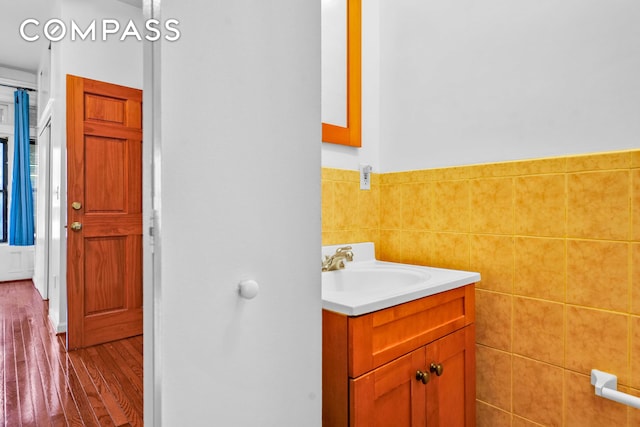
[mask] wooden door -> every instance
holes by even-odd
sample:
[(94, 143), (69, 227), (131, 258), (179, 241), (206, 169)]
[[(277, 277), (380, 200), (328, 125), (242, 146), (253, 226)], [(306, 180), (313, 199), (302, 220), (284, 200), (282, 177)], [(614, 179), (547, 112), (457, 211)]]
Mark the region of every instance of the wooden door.
[(475, 325), (473, 324), (446, 336), (426, 346), (426, 363), (430, 366), (440, 364), (442, 368), (441, 375), (432, 372), (431, 380), (427, 386), (427, 427), (475, 427)]
[(350, 381), (350, 427), (394, 427), (425, 426), (426, 418), (425, 410), (426, 390), (426, 385), (416, 378), (416, 371), (425, 371), (425, 348), (423, 347), (384, 365), (367, 374)]
[(67, 162), (68, 190), (67, 241), (68, 349), (80, 348), (142, 334), (142, 92), (139, 90), (67, 75)]

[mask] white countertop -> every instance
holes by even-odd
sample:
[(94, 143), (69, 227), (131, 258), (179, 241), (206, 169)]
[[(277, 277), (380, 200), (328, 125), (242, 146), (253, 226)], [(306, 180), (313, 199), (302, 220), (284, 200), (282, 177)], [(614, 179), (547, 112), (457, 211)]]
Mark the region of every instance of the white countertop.
[(324, 309), (352, 316), (361, 315), (417, 299), (457, 288), (480, 281), (480, 273), (380, 261), (376, 260), (374, 243), (363, 243), (323, 246), (322, 255), (333, 255), (338, 247), (351, 246), (354, 257), (353, 262), (347, 262), (344, 270), (322, 272), (322, 301)]

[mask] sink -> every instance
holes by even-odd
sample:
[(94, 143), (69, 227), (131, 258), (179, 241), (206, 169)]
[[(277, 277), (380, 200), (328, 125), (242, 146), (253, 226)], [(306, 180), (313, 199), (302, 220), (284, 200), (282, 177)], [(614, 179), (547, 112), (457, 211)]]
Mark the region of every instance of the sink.
[(373, 266), (369, 267), (358, 267), (322, 273), (322, 282), (323, 292), (334, 293), (366, 293), (399, 292), (402, 288), (411, 287), (417, 285), (424, 281), (428, 280), (429, 276), (427, 272), (384, 266)]
[(375, 250), (373, 242), (326, 246), (322, 248), (322, 255), (332, 255), (338, 247), (351, 246), (354, 257), (353, 262), (347, 262), (344, 269), (334, 271), (322, 272), (322, 303), (324, 309), (352, 316), (361, 315), (474, 283), (480, 280), (480, 273), (380, 261), (375, 258)]

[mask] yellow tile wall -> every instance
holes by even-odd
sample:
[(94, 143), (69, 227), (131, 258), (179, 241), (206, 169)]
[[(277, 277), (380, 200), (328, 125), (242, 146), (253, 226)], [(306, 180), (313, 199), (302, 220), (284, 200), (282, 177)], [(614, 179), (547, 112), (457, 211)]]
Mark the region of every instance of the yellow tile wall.
[(378, 174), (372, 174), (371, 181), (371, 190), (361, 191), (359, 187), (359, 172), (339, 169), (322, 168), (322, 185), (321, 191), (322, 201), (322, 239), (323, 245), (330, 245), (343, 243), (370, 242), (375, 242), (378, 250), (380, 226), (380, 202), (379, 179)]
[(603, 153), (373, 175), (371, 192), (358, 190), (358, 172), (323, 168), (322, 192), (323, 244), (375, 241), (378, 258), (390, 261), (479, 271), (483, 279), (477, 286), (477, 426), (640, 426), (640, 411), (595, 396), (589, 377), (592, 367), (617, 374), (620, 389), (640, 397), (640, 150)]

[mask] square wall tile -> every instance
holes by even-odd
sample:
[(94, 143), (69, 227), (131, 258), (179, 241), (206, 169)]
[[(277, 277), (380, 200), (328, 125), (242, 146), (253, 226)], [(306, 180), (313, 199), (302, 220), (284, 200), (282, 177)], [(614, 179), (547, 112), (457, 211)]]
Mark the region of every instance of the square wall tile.
[(404, 230), (400, 232), (401, 238), (401, 258), (403, 263), (426, 266), (431, 265), (432, 242), (431, 233), (424, 231), (408, 231)]
[(342, 169), (331, 168), (327, 168), (323, 167), (321, 170), (321, 180), (338, 181), (347, 181), (358, 182), (359, 178), (359, 174), (358, 171)]
[(377, 256), (380, 260), (394, 262), (402, 262), (402, 232), (399, 230), (380, 230), (380, 236), (379, 234), (380, 247), (376, 249), (377, 253)]
[(631, 284), (632, 288), (631, 293), (631, 312), (635, 314), (640, 314), (640, 243), (631, 244)]
[(458, 233), (433, 233), (432, 248), (432, 260), (433, 266), (445, 268), (465, 270), (469, 270), (470, 254), (470, 238), (468, 234)]
[(476, 341), (477, 343), (505, 351), (511, 351), (512, 331), (511, 333), (512, 319), (512, 296), (510, 295), (475, 289), (476, 305)]
[(631, 171), (632, 183), (631, 195), (632, 211), (632, 240), (640, 242), (640, 169), (635, 169)]
[(402, 220), (402, 189), (401, 184), (393, 184), (389, 185), (380, 185), (380, 227), (383, 229), (400, 229)]
[(429, 230), (431, 219), (431, 191), (432, 183), (426, 183), (414, 183), (402, 185), (402, 222), (401, 227), (405, 230)]
[(567, 240), (567, 282), (566, 301), (573, 304), (619, 311), (627, 313), (630, 307), (629, 300), (629, 244), (619, 242)]
[(519, 416), (547, 426), (562, 426), (563, 402), (563, 369), (558, 367), (514, 355), (513, 360), (513, 413)]
[(514, 294), (560, 302), (564, 302), (565, 298), (566, 268), (566, 244), (564, 239), (530, 238), (516, 237), (515, 242), (515, 269)]
[[(380, 184), (380, 173), (371, 173), (370, 177), (371, 179), (371, 185), (374, 186), (379, 186)], [(359, 175), (360, 175), (359, 171), (355, 171), (357, 175), (357, 180), (359, 183)]]
[(476, 365), (481, 368), (476, 369), (476, 396), (478, 400), (482, 401), (505, 411), (511, 411), (511, 384), (512, 378), (511, 371), (511, 354), (488, 347), (476, 345)]
[(322, 181), (321, 186), (321, 223), (323, 232), (328, 232), (336, 229), (334, 215), (334, 208), (335, 202), (334, 189), (335, 183), (331, 181)]
[(502, 292), (511, 293), (513, 289), (514, 273), (514, 240), (512, 236), (483, 235), (471, 235), (470, 240), (470, 269), (481, 273), (481, 280), (476, 286), (480, 288)]
[(374, 243), (376, 249), (379, 244), (379, 233), (377, 229), (356, 229), (343, 233), (348, 236), (337, 243), (351, 243), (370, 242)]
[(347, 229), (348, 230), (358, 228), (358, 195), (359, 187), (357, 183), (353, 182), (340, 181), (334, 183), (334, 211), (333, 215), (335, 228), (339, 230)]
[(533, 236), (565, 237), (566, 231), (565, 174), (517, 177), (515, 181), (515, 232), (520, 235)]
[(598, 239), (625, 240), (629, 239), (630, 217), (629, 171), (607, 171), (597, 172), (569, 174), (567, 186), (568, 191), (567, 214), (567, 236), (572, 237)]
[(513, 344), (512, 349), (514, 353), (561, 367), (564, 365), (564, 304), (519, 297), (514, 297), (513, 303), (514, 307), (513, 322)]
[(539, 424), (529, 420), (522, 418), (518, 416), (514, 415), (512, 421), (512, 427), (545, 427), (541, 424)]
[(432, 208), (433, 230), (436, 231), (469, 232), (470, 205), (469, 204), (469, 185), (468, 181), (436, 181), (433, 185), (433, 201)]
[(513, 204), (513, 178), (479, 179), (470, 181), (471, 204), (470, 219), (470, 231), (476, 233), (507, 234), (513, 234), (514, 215)]
[(630, 358), (631, 362), (630, 371), (631, 378), (629, 384), (632, 387), (640, 390), (640, 317), (634, 316), (630, 316), (631, 350)]
[(369, 190), (357, 190), (357, 200), (358, 204), (357, 221), (356, 227), (363, 228), (370, 229), (379, 227), (379, 220), (380, 194), (379, 187), (372, 184), (371, 189)]
[(619, 384), (628, 385), (629, 371), (628, 363), (629, 353), (629, 333), (628, 316), (614, 313), (568, 305), (566, 309), (567, 315), (565, 335), (565, 368), (590, 376), (591, 369), (596, 369), (617, 375)]
[(322, 245), (334, 245), (346, 243), (352, 243), (357, 242), (362, 240), (358, 240), (357, 231), (349, 230), (341, 230), (339, 231), (322, 232)]
[(476, 427), (511, 427), (511, 413), (489, 405), (480, 401), (476, 401)]
[(627, 426), (627, 408), (626, 406), (595, 395), (594, 388), (590, 382), (590, 375), (580, 374), (566, 370), (564, 373), (564, 382), (566, 397), (565, 426)]

